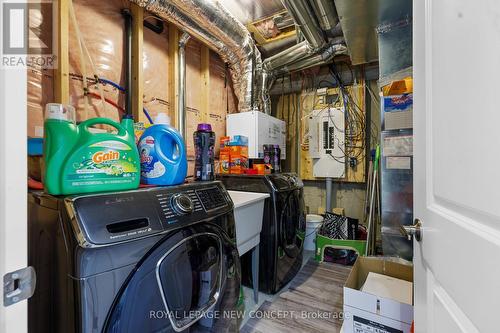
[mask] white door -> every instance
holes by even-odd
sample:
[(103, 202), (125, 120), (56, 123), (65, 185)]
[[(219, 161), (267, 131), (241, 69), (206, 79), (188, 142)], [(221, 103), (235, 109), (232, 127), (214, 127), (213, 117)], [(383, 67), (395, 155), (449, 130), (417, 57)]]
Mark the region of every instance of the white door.
[(27, 132), (26, 128), (27, 120), (27, 93), (26, 68), (19, 67), (14, 69), (0, 69), (0, 282), (0, 333), (9, 332), (22, 333), (27, 331), (27, 300), (6, 307), (4, 305), (3, 278), (6, 273), (27, 267)]
[(500, 101), (500, 0), (414, 0), (414, 155), (415, 169), (414, 182), (415, 204), (414, 215), (423, 223), (423, 234), (421, 242), (414, 241), (415, 289), (415, 332), (437, 333), (472, 332), (500, 332)]

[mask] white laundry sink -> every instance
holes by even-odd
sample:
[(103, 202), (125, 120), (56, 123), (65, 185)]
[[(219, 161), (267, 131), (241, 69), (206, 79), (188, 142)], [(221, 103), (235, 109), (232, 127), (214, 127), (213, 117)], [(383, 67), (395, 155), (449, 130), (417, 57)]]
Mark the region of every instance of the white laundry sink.
[(265, 193), (246, 192), (238, 191), (228, 191), (229, 194), (234, 204), (234, 212), (236, 228), (236, 236), (237, 246), (240, 256), (247, 252), (259, 244), (260, 240), (260, 234), (262, 227), (264, 205), (265, 199), (269, 197), (269, 194)]

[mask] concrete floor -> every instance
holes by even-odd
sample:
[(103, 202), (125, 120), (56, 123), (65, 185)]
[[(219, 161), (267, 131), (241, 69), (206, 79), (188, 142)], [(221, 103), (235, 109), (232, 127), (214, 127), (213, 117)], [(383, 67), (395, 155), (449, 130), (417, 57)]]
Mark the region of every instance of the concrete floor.
[[(281, 290), (281, 291), (273, 295), (266, 294), (259, 291), (259, 299), (257, 304), (255, 303), (253, 295), (253, 289), (245, 286), (243, 286), (244, 295), (245, 313), (244, 319), (241, 323), (240, 328), (244, 326), (247, 322), (249, 318), (249, 313), (256, 310), (266, 301), (272, 302), (278, 298), (280, 294), (288, 290), (290, 283)], [(314, 251), (303, 251), (303, 258), (302, 267), (307, 263), (310, 258), (314, 257)]]

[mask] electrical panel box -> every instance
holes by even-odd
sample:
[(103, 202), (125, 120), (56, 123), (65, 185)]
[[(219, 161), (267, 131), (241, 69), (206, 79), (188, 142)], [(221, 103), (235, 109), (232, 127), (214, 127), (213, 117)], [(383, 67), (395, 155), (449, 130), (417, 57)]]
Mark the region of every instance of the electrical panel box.
[(319, 110), (313, 110), (308, 120), (309, 128), (309, 154), (313, 161), (313, 177), (320, 177), (344, 178), (346, 170), (345, 143), (345, 116), (343, 108), (326, 108)]
[(226, 130), (228, 136), (241, 135), (248, 137), (248, 150), (249, 158), (264, 158), (263, 145), (268, 144), (278, 144), (281, 150), (281, 159), (286, 159), (286, 126), (285, 122), (279, 119), (258, 111), (250, 111), (248, 112), (236, 113), (228, 115), (226, 121)]

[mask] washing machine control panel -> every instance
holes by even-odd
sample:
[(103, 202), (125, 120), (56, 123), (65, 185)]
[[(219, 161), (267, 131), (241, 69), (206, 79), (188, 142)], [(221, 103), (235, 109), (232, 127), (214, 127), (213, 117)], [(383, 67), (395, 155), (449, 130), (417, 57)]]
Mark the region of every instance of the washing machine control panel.
[(164, 221), (168, 225), (180, 223), (184, 222), (188, 223), (194, 220), (204, 219), (218, 210), (230, 207), (230, 202), (227, 195), (220, 185), (211, 183), (210, 186), (191, 186), (187, 185), (182, 187), (183, 191), (173, 191), (166, 188), (157, 190), (153, 192), (157, 202), (160, 216), (164, 217)]
[(177, 193), (172, 196), (170, 202), (171, 200), (171, 204), (173, 211), (179, 215), (189, 214), (193, 212), (194, 208), (194, 204), (192, 199), (191, 199), (189, 195), (182, 193)]
[(209, 182), (188, 184), (174, 187), (162, 187), (105, 194), (88, 195), (69, 200), (71, 215), (75, 217), (75, 231), (79, 235), (82, 246), (89, 246), (115, 243), (154, 234), (193, 223), (199, 221), (203, 221), (230, 212), (232, 208), (231, 201), (227, 193), (219, 182)]
[(196, 193), (200, 200), (204, 208), (207, 212), (223, 207), (227, 205), (227, 201), (224, 195), (219, 187), (213, 187), (211, 188), (196, 190)]

